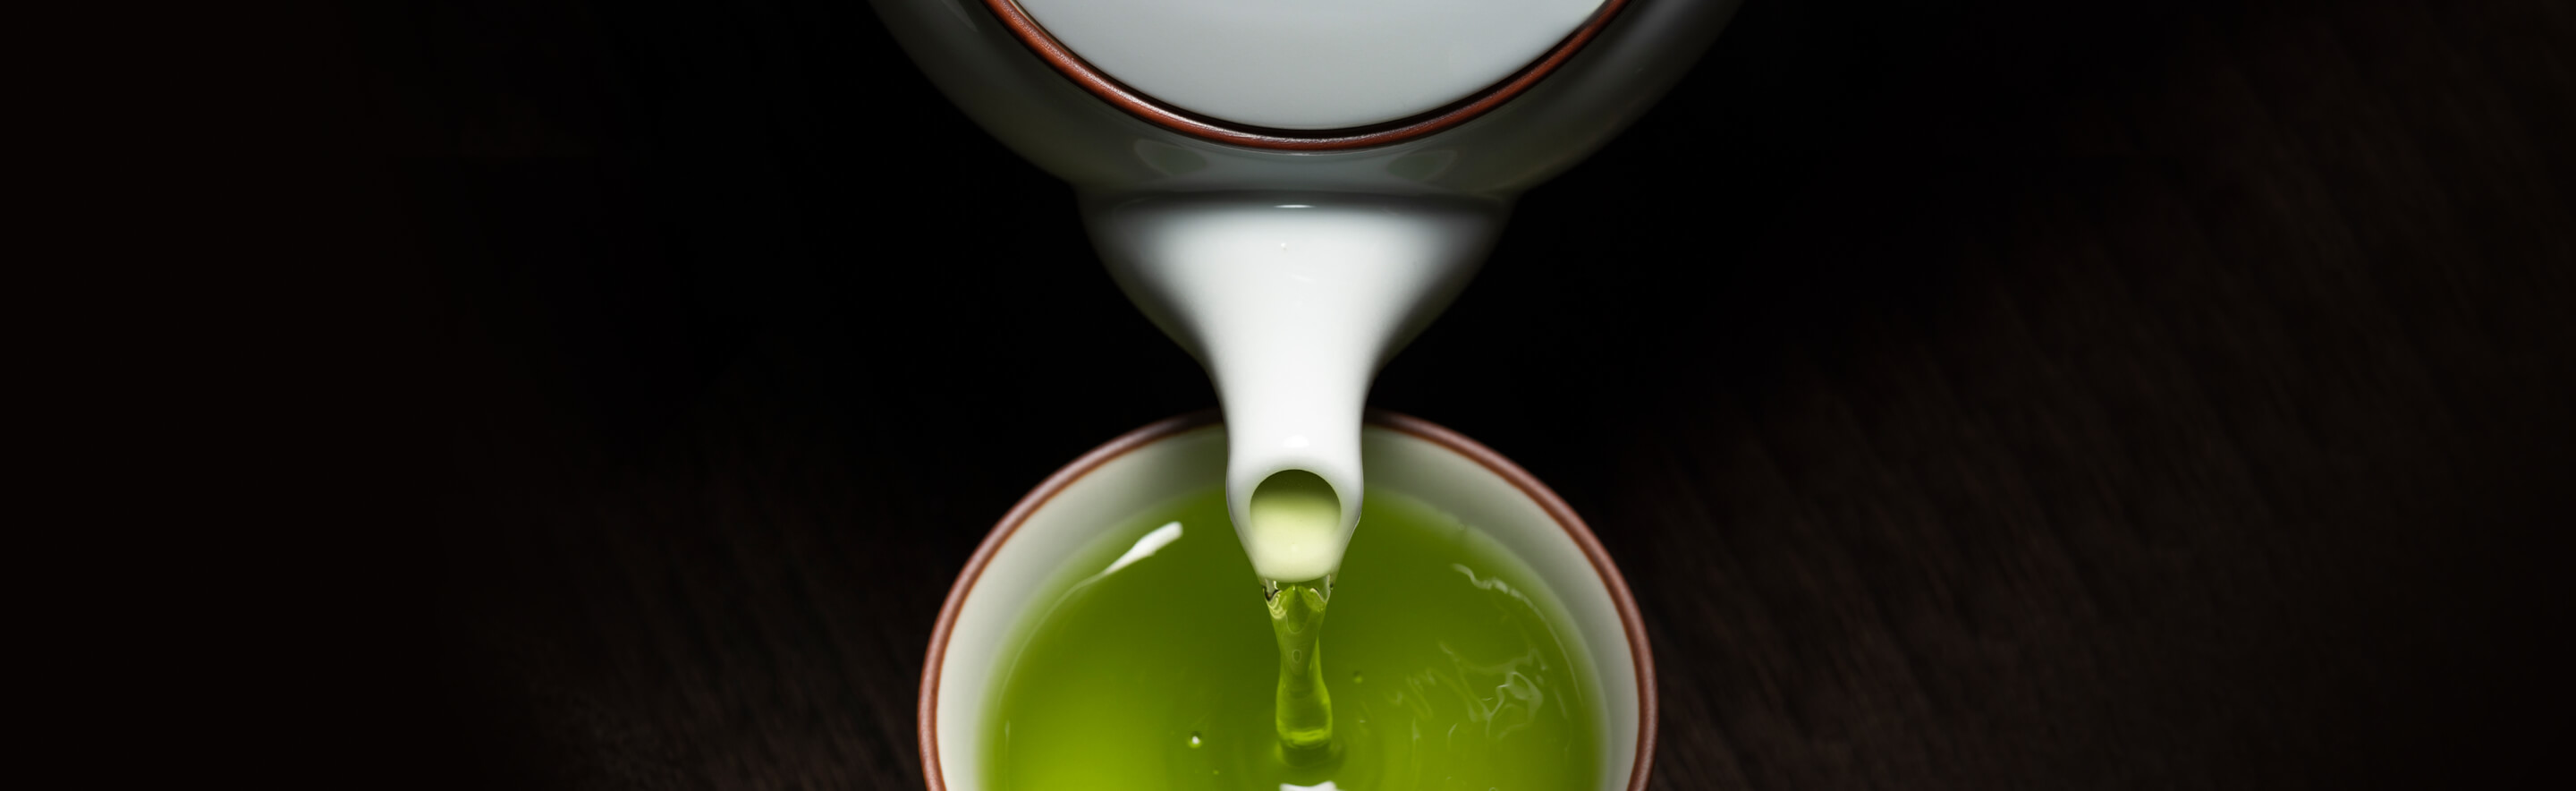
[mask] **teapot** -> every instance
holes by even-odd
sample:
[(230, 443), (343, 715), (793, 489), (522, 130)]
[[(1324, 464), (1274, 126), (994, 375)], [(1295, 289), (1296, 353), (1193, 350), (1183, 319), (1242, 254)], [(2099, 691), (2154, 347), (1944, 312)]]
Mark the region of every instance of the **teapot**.
[(1257, 574), (1272, 582), (1329, 581), (1357, 524), (1364, 483), (1359, 440), (1367, 391), (1377, 371), (1457, 295), (1485, 258), (1520, 193), (1573, 166), (1634, 121), (1688, 69), (1733, 14), (1737, 0), (871, 0), (897, 41), (945, 96), (1012, 150), (1072, 185), (1094, 246), (1123, 293), (1205, 367), (1219, 394), (1229, 440), (1224, 478), (1229, 513)]

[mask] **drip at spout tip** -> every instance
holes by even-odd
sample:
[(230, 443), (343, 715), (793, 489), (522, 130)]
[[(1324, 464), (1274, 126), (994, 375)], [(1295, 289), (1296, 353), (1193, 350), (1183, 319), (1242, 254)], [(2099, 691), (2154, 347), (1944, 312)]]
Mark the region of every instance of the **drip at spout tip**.
[(1149, 318), (1201, 360), (1219, 391), (1228, 431), (1227, 497), (1231, 516), (1257, 572), (1266, 579), (1292, 582), (1319, 579), (1335, 572), (1357, 521), (1363, 490), (1359, 437), (1367, 390), (1378, 368), (1445, 307), (1482, 261), (1509, 210), (1502, 201), (1304, 194), (1218, 193), (1086, 200), (1085, 217), (1112, 275)]

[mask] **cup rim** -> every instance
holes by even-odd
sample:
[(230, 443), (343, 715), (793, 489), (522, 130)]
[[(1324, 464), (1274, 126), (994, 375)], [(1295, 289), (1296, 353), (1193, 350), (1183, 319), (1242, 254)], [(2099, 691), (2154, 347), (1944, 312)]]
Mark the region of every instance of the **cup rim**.
[[(1455, 431), (1429, 421), (1389, 410), (1368, 408), (1363, 423), (1424, 440), (1476, 462), (1526, 494), (1579, 546), (1609, 593), (1628, 644), (1638, 688), (1639, 720), (1637, 747), (1626, 791), (1646, 790), (1657, 735), (1658, 705), (1654, 665), (1641, 614), (1622, 575), (1588, 526), (1556, 493), (1507, 457)], [(1117, 436), (1057, 470), (1017, 502), (987, 534), (958, 575), (945, 599), (928, 644), (918, 697), (917, 734), (925, 784), (929, 791), (948, 791), (938, 756), (937, 702), (945, 651), (966, 597), (999, 549), (1033, 513), (1081, 478), (1129, 452), (1187, 432), (1222, 422), (1220, 410), (1211, 408), (1160, 420)]]

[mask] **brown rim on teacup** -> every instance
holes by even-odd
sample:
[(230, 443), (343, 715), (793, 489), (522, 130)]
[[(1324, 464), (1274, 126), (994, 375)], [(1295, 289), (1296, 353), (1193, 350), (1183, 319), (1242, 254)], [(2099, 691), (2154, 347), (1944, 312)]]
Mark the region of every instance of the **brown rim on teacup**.
[[(1655, 672), (1642, 620), (1626, 582), (1586, 523), (1554, 492), (1508, 458), (1444, 426), (1393, 411), (1370, 408), (1365, 423), (1421, 439), (1468, 458), (1503, 478), (1530, 498), (1576, 542), (1602, 580), (1621, 619), (1637, 679), (1640, 717), (1636, 754), (1627, 790), (1644, 791), (1650, 773), (1658, 715)], [(1158, 441), (1221, 422), (1219, 410), (1208, 409), (1158, 421), (1114, 438), (1056, 471), (1014, 505), (980, 543), (945, 598), (928, 646), (918, 705), (918, 738), (926, 784), (930, 791), (947, 791), (938, 755), (936, 722), (938, 691), (945, 651), (966, 597), (1001, 546), (1036, 511), (1083, 476), (1132, 451)]]

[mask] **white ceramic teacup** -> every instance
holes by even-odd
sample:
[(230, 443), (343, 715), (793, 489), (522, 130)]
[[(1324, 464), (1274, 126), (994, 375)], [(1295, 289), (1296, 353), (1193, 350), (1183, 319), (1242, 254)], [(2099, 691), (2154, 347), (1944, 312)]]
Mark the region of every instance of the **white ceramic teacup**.
[[(1224, 429), (1213, 410), (1165, 420), (1116, 438), (1062, 468), (1022, 499), (991, 531), (951, 587), (927, 653), (919, 704), (919, 737), (927, 786), (934, 791), (981, 791), (989, 693), (1005, 659), (1003, 650), (1020, 619), (1036, 605), (1062, 559), (1149, 508), (1222, 484), (1227, 455)], [(1486, 533), (1525, 562), (1566, 609), (1572, 632), (1593, 667), (1598, 700), (1605, 701), (1605, 753), (1597, 789), (1641, 791), (1646, 785), (1656, 733), (1653, 665), (1642, 623), (1623, 579), (1584, 523), (1553, 492), (1508, 459), (1460, 434), (1419, 419), (1373, 409), (1361, 438), (1370, 489), (1403, 492)]]

